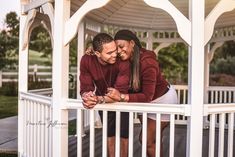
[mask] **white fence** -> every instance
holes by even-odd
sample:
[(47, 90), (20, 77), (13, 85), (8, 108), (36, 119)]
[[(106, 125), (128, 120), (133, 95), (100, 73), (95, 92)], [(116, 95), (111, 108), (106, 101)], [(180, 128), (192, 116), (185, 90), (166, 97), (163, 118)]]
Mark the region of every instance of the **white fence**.
[[(32, 82), (39, 81), (52, 81), (52, 67), (50, 66), (41, 66), (34, 64), (36, 65), (31, 65), (28, 67), (28, 71), (29, 81), (34, 81)], [(16, 71), (0, 71), (0, 87), (2, 87), (3, 83), (10, 82), (17, 82), (18, 80), (18, 70), (14, 70)], [(71, 67), (71, 70), (70, 75), (72, 75), (76, 80), (76, 67)]]

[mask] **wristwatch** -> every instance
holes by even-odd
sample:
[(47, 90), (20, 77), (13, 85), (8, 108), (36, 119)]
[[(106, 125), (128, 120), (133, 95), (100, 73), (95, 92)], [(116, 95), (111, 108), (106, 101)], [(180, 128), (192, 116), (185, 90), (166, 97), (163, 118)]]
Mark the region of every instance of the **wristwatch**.
[(125, 94), (120, 94), (120, 102), (124, 102), (125, 100)]

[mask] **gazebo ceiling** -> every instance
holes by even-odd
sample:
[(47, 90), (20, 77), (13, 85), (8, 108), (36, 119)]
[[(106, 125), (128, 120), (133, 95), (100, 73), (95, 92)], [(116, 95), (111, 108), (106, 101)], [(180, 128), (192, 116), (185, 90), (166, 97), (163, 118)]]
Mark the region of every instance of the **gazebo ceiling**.
[[(124, 26), (138, 28), (146, 29), (161, 30), (176, 30), (176, 25), (174, 21), (170, 15), (164, 11), (160, 9), (153, 8), (149, 6), (142, 0), (110, 0), (110, 2), (105, 6), (101, 8), (92, 11), (86, 15), (86, 18), (96, 21), (102, 24), (108, 24), (120, 26)], [(234, 11), (223, 14), (217, 21), (215, 27), (219, 28), (220, 27), (231, 26), (235, 25), (235, 11)], [(179, 9), (181, 13), (188, 18), (189, 18), (188, 8), (189, 4), (189, 0), (171, 0), (170, 2), (177, 8)], [(205, 13), (206, 17), (210, 12), (216, 5), (220, 0), (205, 0), (206, 2), (205, 6), (206, 10)], [(72, 0), (71, 10), (72, 15), (86, 0)]]

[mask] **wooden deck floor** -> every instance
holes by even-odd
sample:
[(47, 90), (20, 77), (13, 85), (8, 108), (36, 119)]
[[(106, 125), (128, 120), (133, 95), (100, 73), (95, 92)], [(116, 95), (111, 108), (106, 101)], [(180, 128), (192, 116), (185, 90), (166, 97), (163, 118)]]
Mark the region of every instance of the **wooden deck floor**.
[[(175, 147), (174, 151), (175, 157), (186, 157), (186, 144), (187, 130), (186, 126), (180, 125), (176, 125), (175, 130)], [(138, 140), (138, 136), (140, 131), (140, 126), (138, 123), (134, 128), (134, 133), (135, 131), (134, 138), (134, 147), (133, 151), (134, 153), (133, 157), (141, 157), (141, 146)], [(96, 132), (95, 149), (95, 157), (101, 157), (102, 155), (102, 129), (96, 129), (95, 132)], [(168, 157), (169, 155), (169, 127), (168, 127), (164, 130), (163, 139), (163, 151), (164, 157)], [(209, 139), (209, 130), (204, 128), (203, 133), (203, 147), (202, 145), (203, 151), (203, 157), (208, 157)], [(72, 135), (69, 139), (69, 157), (77, 157), (76, 154), (76, 137)], [(83, 139), (83, 157), (89, 157), (89, 131), (86, 136)], [(218, 157), (218, 135), (219, 131), (217, 130), (216, 129), (215, 140), (215, 157)], [(225, 130), (225, 134), (224, 138), (225, 142), (224, 149), (224, 156), (227, 156), (227, 130)], [(235, 142), (233, 143), (234, 147), (235, 147)], [(233, 157), (235, 157), (235, 155), (233, 152)]]

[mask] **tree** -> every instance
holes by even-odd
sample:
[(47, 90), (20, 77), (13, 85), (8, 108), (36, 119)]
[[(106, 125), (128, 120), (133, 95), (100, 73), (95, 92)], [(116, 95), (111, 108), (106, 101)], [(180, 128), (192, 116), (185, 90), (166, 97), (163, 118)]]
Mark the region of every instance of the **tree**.
[(7, 25), (7, 29), (8, 33), (12, 36), (18, 37), (19, 35), (19, 20), (17, 15), (16, 12), (11, 12), (7, 14), (6, 17), (5, 22)]
[(175, 43), (168, 47), (161, 50), (160, 51), (158, 56), (158, 60), (163, 73), (165, 76), (171, 83), (175, 84), (184, 83), (182, 84), (187, 84), (188, 75), (188, 52), (187, 47), (185, 44), (181, 43)]
[[(29, 48), (30, 49), (39, 52), (41, 54), (40, 57), (45, 58), (52, 58), (52, 50), (51, 39), (49, 34), (47, 30), (41, 25), (33, 29), (33, 30), (30, 37)], [(51, 65), (51, 62), (46, 62), (43, 64), (50, 65)]]
[(4, 20), (6, 23), (6, 28), (8, 29), (2, 30), (1, 29), (0, 36), (0, 70), (2, 70), (4, 68), (11, 68), (16, 67), (17, 61), (17, 55), (19, 44), (18, 46), (19, 40), (18, 35), (19, 37), (19, 21), (16, 13), (15, 12), (11, 12), (6, 15), (6, 19)]

